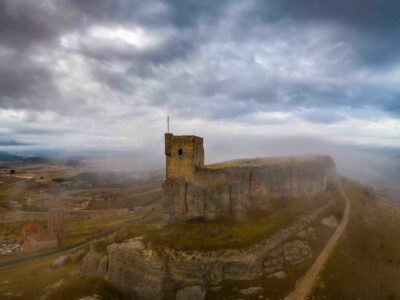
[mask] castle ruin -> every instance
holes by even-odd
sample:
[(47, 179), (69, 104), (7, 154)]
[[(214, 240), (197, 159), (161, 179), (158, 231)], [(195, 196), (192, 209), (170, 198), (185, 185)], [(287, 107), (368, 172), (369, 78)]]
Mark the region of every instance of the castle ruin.
[(166, 178), (163, 184), (164, 198), (163, 204), (166, 220), (170, 222), (195, 219), (214, 219), (221, 216), (229, 216), (239, 219), (244, 219), (248, 210), (251, 206), (261, 207), (274, 198), (299, 198), (305, 196), (316, 195), (326, 190), (330, 183), (334, 183), (336, 179), (336, 170), (334, 161), (328, 156), (265, 158), (238, 160), (204, 166), (204, 156), (203, 139), (194, 135), (184, 136), (175, 136), (171, 133), (165, 133)]
[(49, 211), (48, 216), (47, 229), (43, 228), (44, 227), (37, 223), (28, 223), (23, 226), (20, 234), (17, 238), (21, 245), (22, 252), (28, 252), (40, 250), (48, 248), (59, 247), (63, 246), (65, 236), (64, 229), (64, 211), (59, 209), (53, 209)]

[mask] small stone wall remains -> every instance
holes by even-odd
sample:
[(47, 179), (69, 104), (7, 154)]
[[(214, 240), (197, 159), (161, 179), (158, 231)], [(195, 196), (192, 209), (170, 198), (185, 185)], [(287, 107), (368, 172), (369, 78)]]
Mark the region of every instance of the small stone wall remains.
[[(75, 210), (66, 211), (65, 214), (66, 217), (89, 218), (94, 219), (98, 219), (116, 216), (129, 216), (129, 209), (107, 209), (105, 210), (81, 210), (73, 211)], [(48, 212), (35, 212), (15, 211), (11, 211), (6, 213), (0, 214), (0, 223), (7, 223), (27, 221), (43, 221), (48, 220)]]

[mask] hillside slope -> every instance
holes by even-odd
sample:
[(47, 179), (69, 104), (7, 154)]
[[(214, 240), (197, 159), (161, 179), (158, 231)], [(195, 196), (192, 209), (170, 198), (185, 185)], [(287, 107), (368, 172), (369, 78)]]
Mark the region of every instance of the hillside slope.
[(317, 285), (309, 299), (372, 299), (400, 299), (400, 287), (398, 283), (400, 279), (400, 208), (388, 202), (377, 199), (371, 190), (356, 183), (346, 182), (343, 186), (352, 203), (352, 208), (349, 223), (343, 236), (320, 276)]

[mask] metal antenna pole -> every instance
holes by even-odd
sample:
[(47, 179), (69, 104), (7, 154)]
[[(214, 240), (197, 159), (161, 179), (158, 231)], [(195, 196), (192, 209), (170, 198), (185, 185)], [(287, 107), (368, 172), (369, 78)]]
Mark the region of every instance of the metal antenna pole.
[(167, 133), (170, 133), (169, 124), (169, 116), (167, 116)]

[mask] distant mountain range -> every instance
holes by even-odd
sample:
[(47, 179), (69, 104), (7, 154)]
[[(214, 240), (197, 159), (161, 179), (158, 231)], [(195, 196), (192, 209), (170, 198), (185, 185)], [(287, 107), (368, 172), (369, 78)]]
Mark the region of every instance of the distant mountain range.
[(0, 151), (0, 161), (15, 162), (42, 162), (46, 160), (45, 158), (36, 156), (21, 156), (17, 155), (2, 151)]
[(25, 143), (14, 141), (1, 141), (0, 139), (0, 146), (22, 146), (33, 145), (31, 144)]

